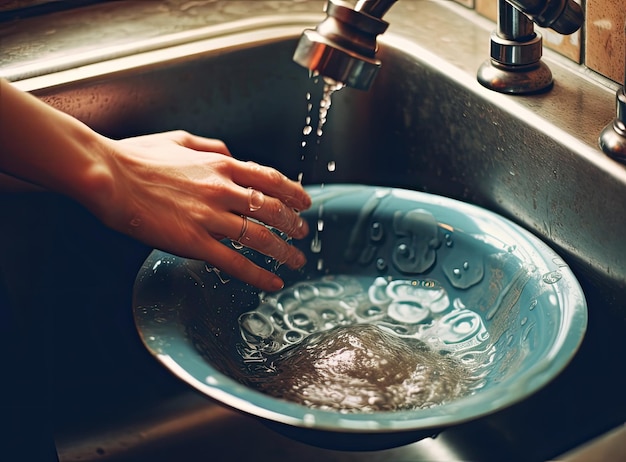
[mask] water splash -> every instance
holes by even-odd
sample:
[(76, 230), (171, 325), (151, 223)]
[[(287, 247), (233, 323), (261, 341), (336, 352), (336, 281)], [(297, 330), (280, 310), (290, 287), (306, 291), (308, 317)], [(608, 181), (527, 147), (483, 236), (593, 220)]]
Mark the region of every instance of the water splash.
[[(311, 348), (309, 337), (326, 342), (320, 334), (338, 328), (344, 328), (343, 334), (352, 335), (353, 329), (360, 329), (364, 324), (376, 327), (393, 339), (428, 345), (430, 354), (436, 354), (442, 362), (459, 360), (471, 373), (471, 389), (482, 386), (483, 366), (493, 355), (493, 346), (480, 316), (468, 309), (458, 300), (451, 301), (446, 291), (437, 281), (430, 279), (357, 278), (346, 276), (326, 276), (319, 279), (298, 283), (278, 293), (265, 297), (257, 309), (242, 314), (239, 320), (241, 335), (246, 343), (239, 347), (244, 362), (249, 369), (250, 380), (255, 383), (267, 383), (269, 369), (272, 374), (283, 369), (266, 366), (273, 364), (295, 347)], [(263, 367), (257, 367), (260, 357), (264, 358)], [(387, 399), (398, 399), (392, 393)], [(439, 352), (446, 352), (444, 361)], [(378, 403), (382, 406), (387, 406), (384, 400)], [(439, 373), (431, 370), (433, 378)]]

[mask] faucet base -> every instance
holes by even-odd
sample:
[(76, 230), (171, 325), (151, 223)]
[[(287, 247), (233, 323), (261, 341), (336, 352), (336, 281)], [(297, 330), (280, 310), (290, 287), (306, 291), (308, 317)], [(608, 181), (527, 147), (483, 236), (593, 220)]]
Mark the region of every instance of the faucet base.
[(622, 163), (626, 163), (626, 85), (616, 91), (616, 118), (604, 128), (599, 137), (599, 145), (605, 154)]
[(493, 59), (487, 59), (480, 67), (477, 74), (477, 78), (480, 83), (488, 89), (502, 93), (513, 94), (534, 94), (544, 92), (550, 90), (553, 85), (553, 81), (552, 74), (548, 66), (544, 62), (538, 61), (531, 64), (521, 65), (505, 65)]

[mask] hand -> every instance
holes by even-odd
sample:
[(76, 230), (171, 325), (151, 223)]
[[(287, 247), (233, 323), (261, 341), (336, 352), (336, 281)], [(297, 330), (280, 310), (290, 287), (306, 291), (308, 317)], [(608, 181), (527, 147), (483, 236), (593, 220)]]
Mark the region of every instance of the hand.
[(97, 188), (103, 191), (85, 204), (104, 222), (112, 228), (130, 235), (151, 246), (183, 257), (203, 260), (225, 272), (263, 290), (274, 291), (282, 288), (283, 282), (278, 276), (256, 265), (240, 253), (218, 241), (226, 237), (259, 251), (294, 269), (304, 266), (305, 258), (302, 253), (279, 237), (266, 226), (271, 226), (298, 240), (308, 234), (308, 225), (296, 212), (310, 207), (311, 200), (300, 184), (289, 179), (273, 168), (234, 159), (222, 141), (194, 136), (181, 130), (114, 141), (105, 138), (110, 153), (108, 160), (112, 188)]

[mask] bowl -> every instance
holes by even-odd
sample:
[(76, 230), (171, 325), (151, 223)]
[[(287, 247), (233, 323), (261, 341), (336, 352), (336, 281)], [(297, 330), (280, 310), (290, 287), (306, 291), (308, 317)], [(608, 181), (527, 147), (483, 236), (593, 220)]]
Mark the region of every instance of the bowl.
[[(492, 414), (523, 400), (555, 378), (575, 355), (587, 327), (587, 308), (584, 294), (569, 267), (554, 251), (520, 226), (486, 209), (442, 196), (396, 188), (339, 184), (307, 187), (314, 205), (302, 214), (312, 229), (307, 239), (292, 242), (307, 254), (306, 267), (294, 272), (249, 249), (237, 249), (259, 264), (275, 270), (285, 281), (285, 289), (277, 293), (263, 293), (199, 261), (182, 258), (155, 249), (141, 267), (134, 285), (133, 310), (138, 333), (148, 350), (175, 375), (211, 399), (256, 418), (282, 434), (319, 447), (346, 450), (379, 450), (407, 444), (438, 433), (445, 428)], [(335, 364), (312, 347), (365, 327), (432, 356), (431, 368), (398, 397), (387, 398), (387, 390), (362, 391), (358, 386), (369, 379), (386, 383), (396, 377), (405, 385), (415, 365), (391, 347), (376, 351), (376, 345), (357, 345), (366, 355), (353, 365), (362, 374), (339, 390), (324, 377), (314, 376), (320, 363)], [(453, 366), (467, 375), (445, 375)], [(326, 354), (337, 356), (339, 350), (326, 349)], [(419, 398), (428, 387), (429, 398)]]

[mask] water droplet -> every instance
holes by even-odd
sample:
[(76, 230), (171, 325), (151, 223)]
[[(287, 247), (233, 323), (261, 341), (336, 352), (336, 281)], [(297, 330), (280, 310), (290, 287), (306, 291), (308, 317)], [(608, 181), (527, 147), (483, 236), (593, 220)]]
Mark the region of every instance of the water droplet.
[[(484, 273), (484, 267), (482, 261), (476, 259), (471, 265), (469, 259), (463, 259), (461, 265), (450, 265), (458, 256), (462, 256), (463, 251), (459, 250), (455, 255), (455, 258), (448, 256), (442, 264), (443, 271), (452, 285), (456, 288), (461, 289), (467, 289), (477, 284), (483, 279)], [(469, 252), (465, 252), (468, 257)]]
[(205, 269), (210, 273), (214, 273), (218, 278), (222, 284), (227, 284), (230, 280), (230, 279), (223, 276), (221, 270), (213, 266), (205, 265)]
[(397, 254), (401, 255), (402, 256), (407, 256), (411, 254), (410, 249), (406, 244), (402, 243), (397, 246)]
[(370, 238), (372, 241), (377, 242), (381, 241), (384, 235), (384, 229), (381, 223), (379, 222), (373, 222), (370, 229)]
[(327, 168), (329, 172), (334, 172), (336, 168), (336, 164), (335, 161), (331, 161), (327, 163)]
[(557, 272), (556, 270), (551, 272), (545, 273), (542, 277), (543, 282), (547, 284), (553, 284), (557, 282), (562, 278), (562, 274), (558, 271)]
[(310, 248), (313, 253), (320, 253), (322, 249), (322, 242), (317, 233), (311, 241), (311, 243)]

